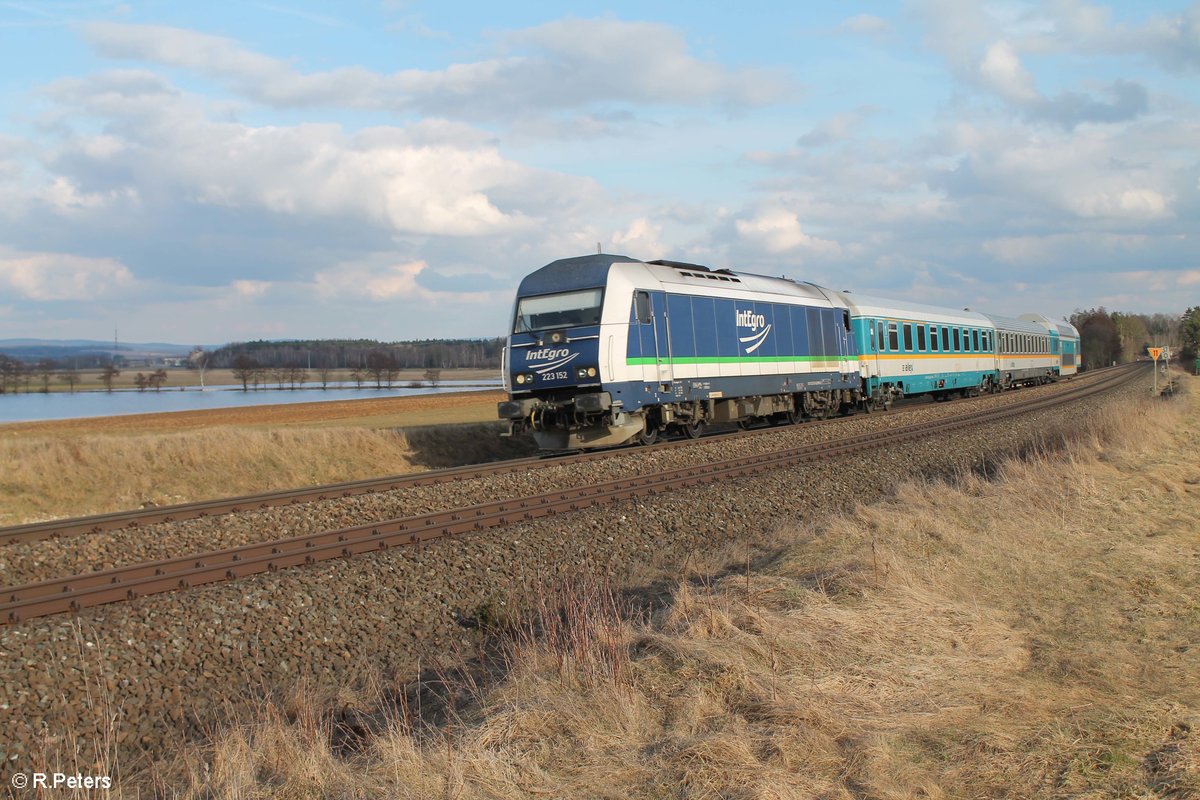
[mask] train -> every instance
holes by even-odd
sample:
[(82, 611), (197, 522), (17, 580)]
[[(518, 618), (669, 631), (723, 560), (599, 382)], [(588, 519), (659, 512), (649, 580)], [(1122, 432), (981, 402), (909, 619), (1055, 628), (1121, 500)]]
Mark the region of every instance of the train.
[(1079, 333), (1071, 324), (1036, 314), (1008, 317), (859, 295), (806, 282), (666, 260), (643, 261), (621, 255), (602, 253), (556, 260), (526, 276), (519, 284), (501, 368), (508, 400), (498, 403), (498, 417), (509, 422), (509, 435), (531, 432), (541, 450), (579, 450), (651, 442), (670, 433), (695, 438), (710, 424), (791, 424), (809, 419), (888, 409), (899, 398), (926, 395), (940, 401), (1058, 380), (1079, 371)]

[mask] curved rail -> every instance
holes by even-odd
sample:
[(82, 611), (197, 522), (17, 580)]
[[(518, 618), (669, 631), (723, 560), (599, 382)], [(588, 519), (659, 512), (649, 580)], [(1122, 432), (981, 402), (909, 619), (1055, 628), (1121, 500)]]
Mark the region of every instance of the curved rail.
[(299, 565), (421, 543), (448, 536), (474, 532), (604, 504), (748, 475), (795, 464), (812, 462), (995, 421), (1068, 403), (1115, 387), (1138, 377), (1139, 370), (1124, 370), (1078, 390), (960, 416), (760, 454), (544, 494), (482, 504), (445, 511), (244, 546), (201, 554), (53, 579), (1, 590), (0, 613), (8, 623), (253, 575)]

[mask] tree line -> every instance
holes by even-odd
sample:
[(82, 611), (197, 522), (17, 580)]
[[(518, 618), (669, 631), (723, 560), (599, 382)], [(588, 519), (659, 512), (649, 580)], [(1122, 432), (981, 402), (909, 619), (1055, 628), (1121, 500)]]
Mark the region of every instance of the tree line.
[(504, 342), (503, 338), (483, 339), (405, 341), (388, 343), (370, 340), (251, 341), (227, 344), (208, 353), (208, 367), (233, 369), (239, 357), (250, 357), (264, 368), (301, 367), (306, 370), (331, 369), (367, 369), (371, 357), (392, 359), (399, 369), (498, 369)]
[(1148, 347), (1170, 346), (1174, 355), (1178, 355), (1183, 366), (1187, 367), (1193, 364), (1200, 350), (1200, 306), (1188, 308), (1181, 316), (1160, 313), (1147, 315), (1108, 311), (1103, 307), (1077, 311), (1068, 319), (1080, 332), (1082, 361), (1085, 368), (1090, 369), (1131, 361), (1148, 355)]
[[(73, 393), (82, 380), (83, 373), (73, 367), (66, 367), (51, 359), (43, 359), (33, 363), (28, 363), (0, 352), (0, 394), (37, 391), (49, 393), (51, 381), (61, 381)], [(112, 392), (114, 378), (121, 373), (118, 367), (110, 363), (102, 368), (97, 378), (108, 390)], [(168, 377), (164, 370), (158, 370), (150, 376), (141, 376), (143, 381), (138, 388), (152, 388), (159, 390)]]

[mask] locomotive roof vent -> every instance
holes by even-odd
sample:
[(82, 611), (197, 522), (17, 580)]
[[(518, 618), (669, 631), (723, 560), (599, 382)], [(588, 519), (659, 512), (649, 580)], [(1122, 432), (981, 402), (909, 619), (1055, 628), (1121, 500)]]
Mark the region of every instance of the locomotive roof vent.
[(646, 263), (657, 265), (672, 267), (683, 270), (688, 270), (696, 272), (710, 272), (711, 270), (707, 267), (690, 263), (659, 259), (647, 262)]

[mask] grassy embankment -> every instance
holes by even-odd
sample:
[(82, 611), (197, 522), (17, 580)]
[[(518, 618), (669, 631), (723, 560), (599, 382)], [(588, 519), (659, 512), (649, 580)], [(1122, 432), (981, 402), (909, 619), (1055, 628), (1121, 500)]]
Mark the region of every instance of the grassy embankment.
[(452, 453), (459, 462), (480, 461), (514, 449), (508, 440), (499, 440), (495, 406), (503, 394), (491, 391), (440, 395), (294, 404), (0, 425), (0, 525), (133, 508), (151, 503), (160, 505), (406, 472), (449, 464), (444, 454)]
[[(454, 707), (435, 702), (436, 685), (403, 695), (382, 688), (323, 699), (299, 693), (294, 709), (267, 709), (258, 723), (229, 732), (156, 778), (190, 797), (355, 796), (491, 798), (812, 797), (1197, 797), (1200, 785), (1200, 380), (1185, 378), (1192, 390), (1176, 401), (1114, 411), (1063, 452), (1003, 467), (995, 482), (964, 475), (957, 484), (903, 485), (894, 499), (811, 528), (778, 531), (775, 552), (754, 568), (721, 574), (719, 562), (694, 563), (650, 617), (620, 613), (609, 592), (585, 587), (567, 598), (566, 615), (542, 614), (546, 635), (502, 634), (490, 678), (452, 678)], [(349, 733), (338, 721), (360, 722)]]

